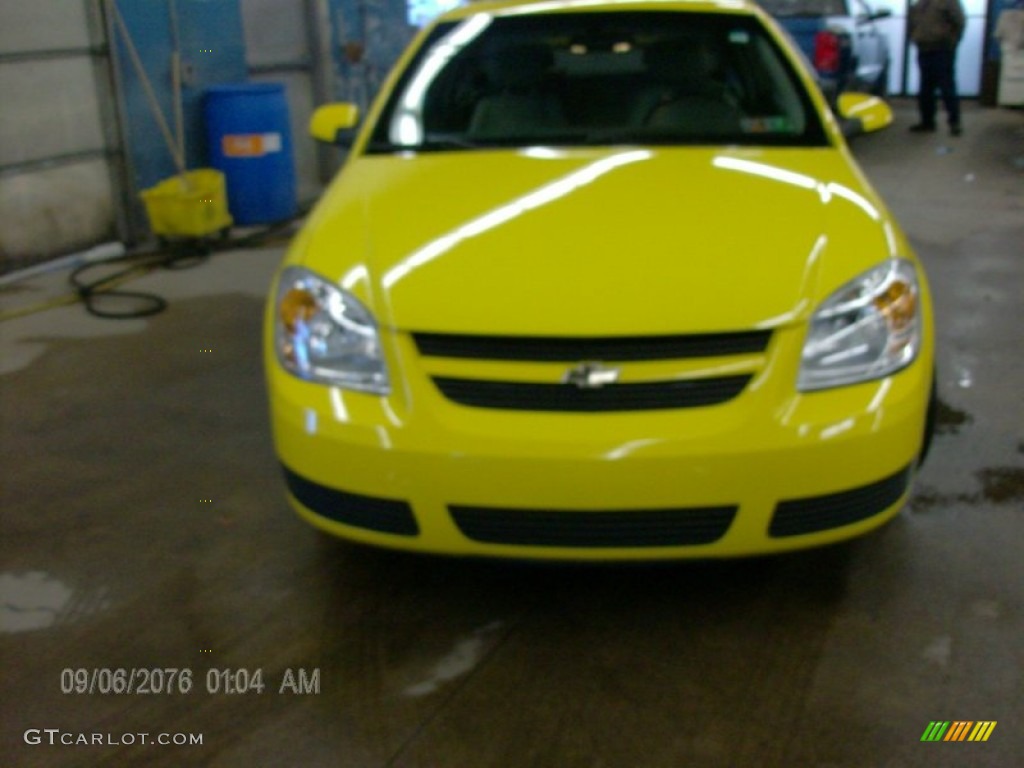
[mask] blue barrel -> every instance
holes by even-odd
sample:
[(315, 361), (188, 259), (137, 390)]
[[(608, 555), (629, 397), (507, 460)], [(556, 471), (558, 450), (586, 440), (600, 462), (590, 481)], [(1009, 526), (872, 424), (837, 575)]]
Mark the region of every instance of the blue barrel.
[(280, 83), (244, 83), (214, 86), (205, 90), (204, 109), (209, 164), (225, 174), (228, 208), (237, 225), (269, 224), (290, 218), (297, 213), (296, 182), (289, 114), (284, 85)]

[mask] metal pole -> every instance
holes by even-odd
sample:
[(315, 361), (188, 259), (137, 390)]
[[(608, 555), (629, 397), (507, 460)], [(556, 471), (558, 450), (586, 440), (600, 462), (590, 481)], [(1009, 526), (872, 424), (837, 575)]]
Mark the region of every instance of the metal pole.
[(182, 83), (180, 30), (176, 5), (176, 0), (168, 0), (168, 9), (170, 21), (172, 40), (172, 56), (171, 63), (172, 85), (172, 94), (176, 135), (178, 152), (184, 162), (186, 155), (182, 97)]
[(125, 86), (123, 74), (123, 64), (116, 40), (117, 34), (111, 5), (117, 0), (97, 0), (98, 12), (107, 44), (109, 55), (108, 77), (111, 88), (110, 105), (117, 121), (121, 163), (120, 172), (124, 182), (122, 190), (122, 205), (127, 228), (126, 236), (129, 242), (141, 241), (148, 233), (148, 221), (139, 196), (136, 182), (137, 174), (131, 151), (131, 134), (125, 105)]
[(125, 128), (118, 102), (116, 81), (115, 54), (107, 18), (104, 11), (103, 0), (83, 0), (86, 5), (86, 16), (90, 43), (103, 52), (93, 59), (98, 104), (106, 148), (106, 160), (111, 187), (115, 228), (118, 238), (125, 241), (133, 241), (138, 230), (131, 212), (134, 205), (133, 182), (130, 176), (126, 148)]
[(153, 115), (163, 136), (168, 149), (171, 154), (178, 171), (187, 187), (186, 168), (184, 158), (178, 151), (178, 147), (171, 132), (132, 38), (115, 1), (111, 5), (113, 16), (120, 32), (130, 59), (139, 79)]
[[(328, 0), (306, 0), (305, 9), (310, 55), (314, 107), (337, 100), (335, 92), (334, 67), (331, 44), (330, 11)], [(317, 143), (316, 149), (319, 180), (322, 184), (326, 184), (336, 172), (340, 164), (336, 149)]]

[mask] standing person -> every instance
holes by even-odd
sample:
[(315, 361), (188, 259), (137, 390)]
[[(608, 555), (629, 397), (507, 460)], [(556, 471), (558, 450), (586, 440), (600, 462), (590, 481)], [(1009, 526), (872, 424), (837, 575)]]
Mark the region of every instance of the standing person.
[(960, 0), (918, 0), (909, 9), (909, 29), (911, 41), (917, 46), (920, 77), (918, 104), (920, 121), (909, 129), (913, 132), (932, 132), (936, 130), (936, 90), (940, 92), (946, 112), (951, 135), (959, 136), (962, 131), (959, 100), (955, 80), (955, 53), (965, 28), (965, 15)]

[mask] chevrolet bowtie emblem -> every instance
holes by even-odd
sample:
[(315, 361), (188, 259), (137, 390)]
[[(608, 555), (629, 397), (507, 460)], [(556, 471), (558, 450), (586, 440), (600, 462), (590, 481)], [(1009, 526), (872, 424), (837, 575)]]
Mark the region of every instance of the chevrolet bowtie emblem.
[(620, 373), (619, 368), (609, 368), (597, 362), (585, 362), (571, 368), (563, 377), (563, 383), (572, 384), (581, 389), (596, 389), (614, 383), (618, 380)]

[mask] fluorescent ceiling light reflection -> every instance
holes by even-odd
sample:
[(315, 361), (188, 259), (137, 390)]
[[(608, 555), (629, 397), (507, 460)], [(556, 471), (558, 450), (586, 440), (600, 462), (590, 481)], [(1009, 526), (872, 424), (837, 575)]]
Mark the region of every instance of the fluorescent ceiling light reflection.
[(391, 126), (391, 142), (404, 146), (414, 145), (423, 142), (423, 132), (421, 115), (425, 93), (440, 72), (461, 48), (473, 41), (488, 27), (494, 18), (489, 14), (479, 13), (468, 18), (432, 47), (401, 98), (400, 107)]
[(649, 446), (658, 444), (661, 441), (657, 439), (646, 438), (644, 439), (639, 439), (627, 442), (607, 452), (604, 457), (609, 460), (617, 460), (622, 459), (634, 453), (639, 450)]
[[(605, 5), (608, 0), (549, 0), (528, 5), (495, 11), (496, 15), (511, 16), (548, 11), (566, 10)], [(712, 4), (718, 8), (745, 8), (744, 3), (734, 0), (718, 0)]]
[(401, 427), (403, 425), (401, 420), (398, 417), (391, 406), (387, 398), (381, 398), (380, 402), (383, 410), (390, 423), (397, 427)]
[(330, 390), (330, 397), (333, 409), (335, 420), (340, 423), (345, 423), (349, 421), (349, 415), (346, 407), (344, 403), (344, 395), (338, 387), (332, 387)]
[(353, 267), (342, 277), (340, 282), (342, 287), (348, 291), (352, 291), (355, 286), (368, 278), (368, 269), (364, 264), (360, 264)]
[(810, 190), (817, 190), (820, 182), (809, 176), (763, 163), (738, 158), (718, 156), (712, 160), (714, 167), (727, 169), (755, 175)]
[[(774, 317), (762, 321), (755, 326), (759, 329), (774, 328), (796, 320), (805, 310), (809, 305), (808, 299), (804, 295), (791, 310)], [(819, 235), (808, 258), (801, 284), (805, 287), (811, 279), (817, 267), (817, 263), (829, 239), (824, 235)], [(805, 295), (806, 291), (802, 286), (800, 293)]]
[(877, 391), (868, 406), (866, 410), (873, 413), (880, 409), (891, 387), (892, 382), (892, 378), (886, 378), (881, 380)]
[(894, 256), (898, 256), (896, 235), (890, 222), (887, 221), (882, 225), (889, 248), (890, 254)]
[(479, 235), (537, 208), (561, 198), (617, 168), (650, 158), (653, 153), (647, 150), (633, 150), (605, 157), (488, 212), (442, 235), (415, 252), (384, 274), (382, 282), (385, 289), (389, 289), (410, 272), (446, 252), (466, 239)]
[(608, 0), (555, 0), (551, 2), (541, 2), (519, 7), (511, 8), (500, 11), (502, 16), (511, 16), (556, 10), (560, 10), (591, 7), (606, 4)]
[(869, 217), (876, 221), (881, 218), (878, 209), (869, 202), (866, 198), (843, 185), (831, 182), (826, 186), (830, 193), (847, 200), (863, 210)]
[(397, 116), (394, 124), (393, 137), (394, 142), (401, 146), (413, 146), (422, 143), (423, 135), (421, 120), (418, 114), (402, 113)]
[(840, 197), (852, 203), (862, 210), (875, 221), (882, 219), (879, 210), (864, 197), (846, 186), (835, 182), (823, 183), (810, 176), (768, 164), (734, 157), (716, 156), (712, 162), (715, 167), (742, 172), (818, 192), (823, 202), (829, 202), (833, 196)]
[(840, 422), (822, 429), (820, 433), (820, 439), (825, 440), (834, 438), (851, 429), (855, 426), (855, 421), (851, 417)]
[(532, 146), (519, 151), (519, 155), (536, 159), (562, 159), (568, 156), (565, 151), (556, 149), (550, 147)]

